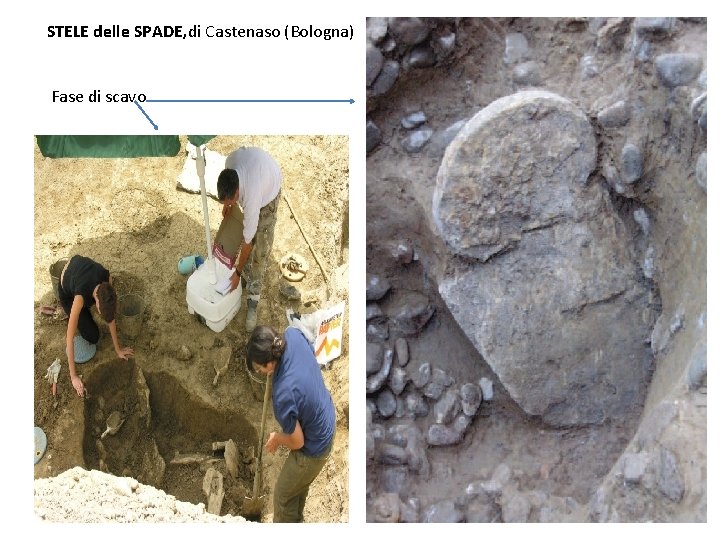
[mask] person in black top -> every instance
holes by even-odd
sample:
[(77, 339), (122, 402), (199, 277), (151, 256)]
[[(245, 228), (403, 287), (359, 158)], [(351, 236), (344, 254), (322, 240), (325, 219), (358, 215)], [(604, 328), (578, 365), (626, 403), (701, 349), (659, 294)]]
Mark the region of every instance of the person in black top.
[(119, 358), (126, 359), (135, 354), (131, 348), (121, 346), (118, 339), (115, 318), (117, 298), (109, 271), (92, 259), (78, 255), (73, 255), (65, 266), (61, 274), (58, 290), (60, 302), (69, 319), (66, 336), (66, 343), (71, 381), (74, 388), (80, 397), (85, 395), (85, 389), (82, 380), (78, 377), (75, 367), (74, 337), (77, 330), (84, 339), (90, 343), (95, 344), (99, 341), (100, 331), (90, 312), (91, 306), (96, 306), (101, 316), (108, 324), (116, 354)]

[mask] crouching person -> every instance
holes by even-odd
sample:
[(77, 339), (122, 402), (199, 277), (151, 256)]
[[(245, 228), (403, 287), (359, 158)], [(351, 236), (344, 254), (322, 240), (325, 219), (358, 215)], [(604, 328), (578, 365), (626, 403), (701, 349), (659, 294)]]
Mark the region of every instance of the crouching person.
[[(116, 354), (119, 358), (126, 359), (135, 354), (131, 348), (121, 346), (118, 339), (115, 319), (117, 303), (117, 298), (109, 271), (92, 259), (74, 254), (62, 270), (58, 289), (60, 304), (69, 318), (66, 336), (66, 347), (70, 376), (73, 387), (79, 396), (84, 396), (86, 391), (82, 381), (76, 372), (76, 362), (81, 363), (90, 359), (95, 354), (95, 348), (100, 336), (100, 331), (92, 316), (90, 309), (96, 306), (103, 320), (108, 324)], [(76, 352), (76, 344), (82, 350)], [(76, 332), (80, 334), (76, 340)]]

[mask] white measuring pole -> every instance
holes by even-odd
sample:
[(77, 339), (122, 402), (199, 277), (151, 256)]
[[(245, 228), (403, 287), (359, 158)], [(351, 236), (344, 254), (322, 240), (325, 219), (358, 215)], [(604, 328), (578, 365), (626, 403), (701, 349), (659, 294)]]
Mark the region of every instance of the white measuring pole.
[(210, 283), (215, 284), (217, 281), (215, 266), (215, 262), (213, 257), (209, 223), (209, 217), (207, 203), (207, 196), (205, 186), (205, 162), (204, 147), (200, 146), (196, 148), (196, 168), (200, 183), (204, 220), (206, 243), (208, 256), (206, 261), (210, 270)]

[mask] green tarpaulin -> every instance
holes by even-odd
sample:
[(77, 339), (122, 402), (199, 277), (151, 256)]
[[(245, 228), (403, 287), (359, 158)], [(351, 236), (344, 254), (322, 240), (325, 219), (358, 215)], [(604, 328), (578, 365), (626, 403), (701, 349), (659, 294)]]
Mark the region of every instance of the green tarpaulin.
[[(180, 141), (178, 136), (161, 135), (37, 135), (37, 143), (43, 156), (52, 158), (75, 157), (108, 158), (158, 157), (167, 157), (176, 156), (180, 150)], [(187, 137), (191, 143), (197, 146), (204, 144), (215, 136), (205, 135), (192, 135)]]

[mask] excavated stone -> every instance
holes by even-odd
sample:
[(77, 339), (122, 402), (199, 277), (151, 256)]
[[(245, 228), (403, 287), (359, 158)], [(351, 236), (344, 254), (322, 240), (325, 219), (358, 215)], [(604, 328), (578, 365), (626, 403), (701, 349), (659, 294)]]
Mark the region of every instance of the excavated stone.
[(404, 425), (396, 426), (393, 425), (389, 427), (384, 438), (386, 442), (399, 446), (403, 448), (406, 448), (408, 444), (408, 433), (406, 428), (404, 428)]
[(397, 80), (400, 72), (400, 66), (398, 62), (393, 60), (386, 60), (383, 65), (381, 70), (372, 84), (371, 88), (372, 90), (373, 96), (379, 96), (384, 94), (390, 90)]
[(433, 132), (432, 128), (420, 128), (412, 132), (400, 142), (407, 153), (418, 153), (422, 149), (432, 136)]
[(428, 475), (430, 471), (430, 464), (426, 452), (426, 444), (421, 434), (413, 432), (408, 440), (407, 452), (408, 458), (408, 465), (411, 471), (419, 475), (424, 476)]
[(395, 356), (400, 367), (404, 367), (408, 364), (409, 360), (409, 347), (406, 339), (401, 337), (395, 341)]
[(381, 463), (388, 465), (401, 465), (407, 463), (407, 453), (406, 449), (396, 445), (382, 442), (377, 444), (375, 448), (376, 456)]
[(411, 414), (416, 417), (424, 417), (428, 415), (429, 411), (429, 407), (423, 396), (415, 391), (406, 393), (405, 398), (405, 409)]
[(598, 123), (605, 128), (615, 128), (623, 126), (630, 120), (631, 112), (629, 107), (625, 101), (619, 101), (601, 110), (598, 114)]
[(384, 39), (387, 34), (388, 28), (388, 21), (387, 17), (368, 17), (366, 20), (366, 34), (368, 39), (373, 43), (377, 45)]
[(393, 258), (400, 263), (404, 265), (410, 264), (414, 259), (415, 254), (413, 246), (406, 243), (399, 243), (392, 249), (391, 254)]
[(375, 455), (375, 438), (371, 430), (372, 424), (372, 412), (370, 408), (366, 406), (366, 465), (374, 459)]
[(421, 293), (414, 291), (403, 291), (398, 296), (398, 300), (392, 304), (386, 307), (386, 313), (392, 321), (395, 328), (401, 336), (412, 336), (418, 334), (427, 323), (435, 312), (435, 308), (426, 296)]
[(384, 417), (388, 418), (394, 414), (396, 410), (397, 405), (395, 396), (390, 390), (386, 389), (381, 391), (378, 395), (376, 402), (379, 414)]
[(631, 184), (637, 181), (642, 176), (643, 168), (643, 157), (641, 152), (637, 146), (631, 143), (627, 143), (623, 148), (621, 156), (622, 170), (622, 178), (625, 183)]
[(427, 385), (430, 381), (432, 376), (432, 367), (430, 363), (426, 362), (421, 364), (417, 370), (411, 374), (411, 379), (413, 383), (416, 387), (420, 389)]
[(440, 424), (433, 424), (428, 428), (427, 439), (428, 445), (433, 446), (447, 446), (454, 445), (460, 442), (463, 435), (452, 428), (453, 427)]
[(384, 297), (390, 288), (388, 280), (383, 277), (373, 274), (369, 274), (366, 279), (366, 301), (377, 301)]
[(461, 523), (464, 519), (464, 515), (457, 507), (454, 501), (450, 500), (444, 500), (429, 506), (427, 510), (423, 514), (423, 523)]
[(680, 86), (687, 85), (695, 81), (702, 69), (703, 64), (700, 56), (692, 53), (672, 53), (660, 55), (656, 58), (655, 64), (657, 75), (660, 80), (666, 87), (673, 88)]
[(675, 19), (670, 17), (637, 17), (634, 21), (634, 27), (637, 35), (646, 38), (654, 38), (663, 39), (669, 35), (673, 28)]
[(428, 152), (435, 157), (441, 157), (447, 147), (461, 130), (463, 126), (467, 123), (468, 119), (462, 119), (455, 122), (441, 131), (434, 133), (428, 146)]
[(455, 419), (451, 425), (439, 424), (433, 424), (428, 428), (427, 437), (427, 443), (431, 446), (448, 446), (458, 444), (462, 439), (467, 428), (470, 424), (471, 419), (463, 414), (459, 414)]
[(437, 52), (439, 59), (443, 59), (447, 57), (452, 50), (454, 49), (456, 41), (456, 33), (452, 33), (437, 37), (434, 42), (434, 46)]
[(528, 414), (538, 415), (552, 425), (590, 424), (625, 416), (627, 409), (642, 402), (651, 364), (643, 341), (651, 330), (642, 315), (648, 298), (642, 284), (637, 281), (630, 234), (599, 183), (586, 184), (589, 173), (596, 167), (596, 145), (593, 130), (585, 114), (564, 98), (544, 91), (527, 91), (496, 100), (471, 119), (448, 148), (439, 170), (432, 211), (438, 230), (451, 251), (466, 258), (451, 258), (438, 288), (452, 315), (511, 395)]
[(402, 418), (406, 416), (407, 412), (405, 404), (405, 400), (400, 396), (396, 396), (396, 408), (394, 414), (394, 418)]
[(411, 46), (422, 42), (428, 37), (430, 30), (426, 22), (419, 18), (415, 17), (392, 17), (388, 19), (388, 26), (390, 33), (394, 36), (398, 43), (404, 46)]
[(429, 399), (434, 400), (438, 400), (442, 396), (444, 389), (444, 385), (434, 381), (432, 381), (423, 387), (423, 395)]
[(427, 122), (427, 118), (423, 111), (417, 111), (406, 116), (401, 119), (401, 126), (405, 129), (412, 129), (417, 127)]
[(366, 337), (368, 342), (380, 343), (385, 341), (389, 336), (388, 321), (374, 321), (367, 324), (366, 331)]
[(366, 153), (370, 152), (379, 145), (382, 139), (382, 135), (380, 130), (375, 123), (368, 119), (366, 122)]
[(398, 396), (402, 393), (406, 386), (409, 379), (406, 370), (397, 366), (393, 366), (391, 370), (389, 378), (388, 385), (394, 394)]
[(383, 353), (383, 349), (381, 345), (376, 343), (366, 343), (366, 375), (376, 373), (382, 368)]
[(377, 303), (370, 303), (366, 305), (366, 322), (373, 321), (375, 319), (384, 321), (385, 317), (381, 309)]
[(492, 381), (486, 378), (487, 377), (482, 377), (479, 382), (479, 385), (481, 389), (482, 395), (482, 401), (492, 401), (494, 396), (493, 385)]
[(623, 477), (626, 483), (631, 484), (638, 484), (642, 478), (648, 466), (650, 458), (647, 452), (643, 451), (638, 453), (629, 453), (625, 455), (623, 466)]
[(370, 521), (378, 523), (398, 523), (400, 514), (400, 499), (398, 493), (382, 493), (372, 498), (369, 502), (369, 508), (368, 517)]
[(661, 446), (660, 451), (660, 459), (658, 479), (658, 487), (661, 493), (673, 502), (677, 503), (681, 501), (685, 492), (685, 485), (681, 470), (679, 468), (675, 454), (671, 451)]
[(207, 498), (207, 511), (217, 515), (221, 515), (221, 509), (225, 491), (223, 487), (223, 477), (221, 473), (211, 466), (206, 472), (203, 482), (203, 491)]
[(436, 56), (432, 48), (428, 45), (423, 44), (412, 49), (403, 59), (403, 64), (407, 69), (420, 68), (427, 68), (433, 66), (437, 60)]
[(436, 382), (444, 387), (452, 386), (455, 382), (454, 378), (451, 376), (444, 370), (440, 368), (434, 368), (432, 374), (432, 381)]
[(366, 393), (373, 393), (378, 391), (385, 383), (390, 372), (392, 364), (393, 353), (391, 349), (386, 349), (383, 353), (383, 358), (381, 368), (375, 373), (366, 377)]
[(407, 491), (407, 489), (409, 478), (409, 472), (408, 467), (403, 465), (401, 466), (396, 465), (394, 466), (387, 466), (382, 469), (379, 476), (380, 485), (382, 490), (389, 493), (396, 493), (401, 494)]
[(578, 210), (576, 200), (596, 162), (596, 143), (592, 127), (583, 112), (566, 99), (546, 91), (524, 91), (496, 100), (476, 114), (461, 130), (447, 149), (438, 173), (432, 208), (434, 220), (443, 239), (454, 253), (483, 261), (516, 245), (525, 231), (546, 227), (561, 219), (573, 218)]
[(366, 43), (366, 86), (370, 86), (382, 70), (384, 59), (382, 52), (371, 43)]
[(619, 18), (609, 18), (605, 19), (598, 29), (596, 41), (597, 47), (600, 51), (607, 52), (615, 49), (619, 50), (623, 48), (627, 39), (627, 35), (630, 29), (630, 20), (626, 18), (617, 17)]
[(460, 392), (461, 404), (463, 413), (471, 417), (476, 414), (482, 400), (482, 393), (479, 387), (472, 383), (466, 383), (461, 386)]
[(460, 400), (457, 390), (449, 390), (434, 404), (434, 419), (437, 424), (448, 424), (454, 420), (461, 410)]

